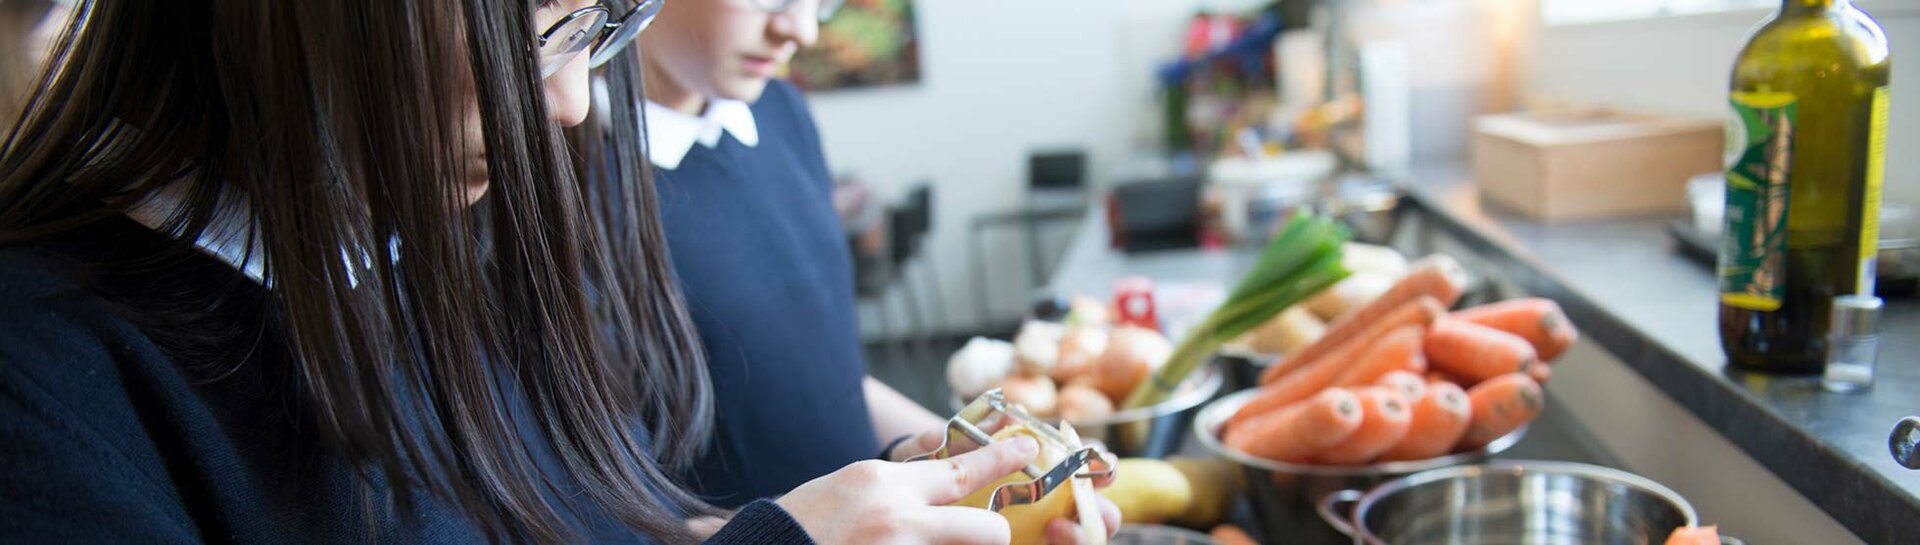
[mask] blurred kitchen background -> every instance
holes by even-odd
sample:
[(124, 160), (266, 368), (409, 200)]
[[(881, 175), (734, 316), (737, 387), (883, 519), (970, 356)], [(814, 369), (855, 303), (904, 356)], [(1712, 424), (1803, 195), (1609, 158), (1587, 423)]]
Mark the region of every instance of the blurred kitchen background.
[[(937, 360), (968, 335), (1011, 333), (1078, 228), (1110, 188), (1135, 182), (1188, 178), (1204, 182), (1213, 201), (1242, 195), (1218, 186), (1294, 185), (1356, 175), (1389, 182), (1412, 169), (1441, 164), (1469, 168), (1476, 116), (1522, 110), (1574, 119), (1630, 112), (1674, 120), (1722, 123), (1732, 119), (1725, 92), (1732, 59), (1749, 30), (1779, 5), (1775, 0), (1373, 0), (1331, 1), (1165, 0), (979, 0), (960, 2), (854, 0), (824, 28), (822, 42), (789, 75), (808, 88), (832, 167), (848, 185), (842, 197), (862, 262), (862, 326), (879, 362), (904, 358)], [(1920, 155), (1899, 152), (1920, 138), (1920, 108), (1893, 108), (1889, 125), (1886, 196), (1891, 204), (1920, 204)], [(1920, 1), (1856, 1), (1884, 25), (1896, 58), (1920, 57)], [(1660, 203), (1638, 203), (1651, 215), (1686, 205), (1686, 174), (1653, 181)], [(809, 77), (834, 63), (899, 65), (875, 77)], [(1915, 104), (1916, 87), (1894, 84), (1892, 103)], [(1225, 212), (1213, 225), (1246, 227), (1240, 212)], [(1232, 243), (1227, 239), (1200, 233), (1191, 241)], [(1633, 215), (1630, 205), (1605, 215)]]

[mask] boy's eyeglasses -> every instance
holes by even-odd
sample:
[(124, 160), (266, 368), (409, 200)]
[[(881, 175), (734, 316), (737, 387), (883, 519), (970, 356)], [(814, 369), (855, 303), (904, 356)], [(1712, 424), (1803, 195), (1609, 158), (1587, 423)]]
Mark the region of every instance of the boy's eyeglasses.
[[(538, 36), (537, 45), (543, 78), (550, 76), (583, 52), (591, 50), (590, 65), (597, 68), (613, 58), (654, 20), (663, 5), (663, 0), (604, 0), (601, 4), (580, 9), (566, 15)], [(616, 20), (609, 21), (612, 10), (606, 5), (633, 6)]]
[[(769, 13), (783, 13), (792, 7), (801, 0), (750, 0), (749, 2), (753, 7)], [(820, 22), (824, 22), (831, 18), (844, 3), (844, 0), (819, 0), (818, 9), (818, 18)]]

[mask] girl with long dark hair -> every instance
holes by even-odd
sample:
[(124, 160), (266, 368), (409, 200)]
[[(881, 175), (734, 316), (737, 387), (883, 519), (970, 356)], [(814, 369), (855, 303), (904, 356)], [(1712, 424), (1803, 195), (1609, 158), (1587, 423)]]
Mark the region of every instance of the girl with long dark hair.
[(637, 63), (621, 52), (658, 6), (579, 0), (97, 0), (80, 3), (28, 97), (22, 121), (0, 144), (0, 542), (607, 542), (700, 540), (685, 520), (710, 514), (731, 520), (710, 538), (722, 543), (1004, 543), (1006, 523), (984, 510), (941, 506), (1017, 468), (1033, 455), (1032, 441), (1010, 441), (944, 462), (861, 462), (734, 513), (716, 513), (668, 477), (694, 457), (712, 426), (711, 386), (661, 239), (638, 123), (589, 123), (589, 65), (604, 64), (613, 120), (633, 120), (641, 97)]

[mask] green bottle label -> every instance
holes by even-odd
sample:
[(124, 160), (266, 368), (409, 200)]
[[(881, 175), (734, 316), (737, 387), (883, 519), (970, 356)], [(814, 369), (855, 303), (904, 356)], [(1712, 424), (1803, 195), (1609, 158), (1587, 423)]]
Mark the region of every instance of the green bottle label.
[(1797, 112), (1797, 98), (1789, 92), (1732, 92), (1731, 102), (1743, 129), (1740, 135), (1745, 140), (1727, 173), (1725, 227), (1719, 263), (1721, 301), (1730, 306), (1759, 311), (1774, 311), (1780, 308), (1786, 281), (1786, 247), (1790, 169)]

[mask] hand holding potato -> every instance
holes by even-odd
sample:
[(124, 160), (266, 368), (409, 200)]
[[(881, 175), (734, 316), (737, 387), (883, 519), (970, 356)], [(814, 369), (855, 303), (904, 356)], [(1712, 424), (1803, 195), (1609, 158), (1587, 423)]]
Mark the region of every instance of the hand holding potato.
[[(776, 501), (817, 541), (824, 544), (1008, 544), (1012, 538), (1007, 520), (995, 512), (952, 504), (1018, 471), (1039, 453), (1038, 442), (1026, 437), (1017, 437), (946, 459), (898, 463), (876, 461), (859, 462), (804, 484)], [(1048, 541), (1056, 545), (1077, 545), (1077, 527), (1064, 519), (1050, 521), (1045, 530)], [(1119, 510), (1102, 499), (1102, 515), (1110, 530), (1119, 527)], [(922, 434), (934, 437), (932, 445), (938, 447), (938, 434)]]

